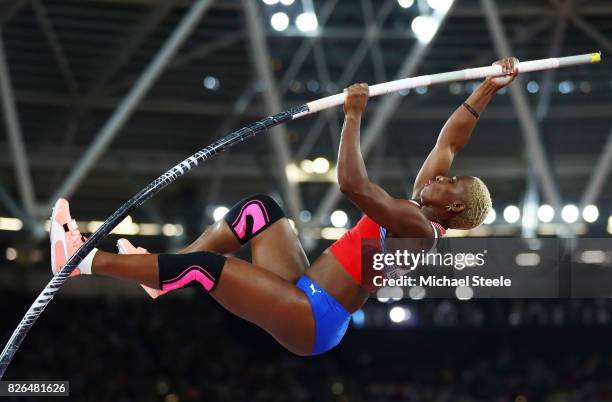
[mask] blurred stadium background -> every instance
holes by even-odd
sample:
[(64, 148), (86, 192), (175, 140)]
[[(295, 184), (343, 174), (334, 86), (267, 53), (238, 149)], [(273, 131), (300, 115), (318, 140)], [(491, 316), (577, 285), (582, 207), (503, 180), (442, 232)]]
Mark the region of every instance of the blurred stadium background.
[[(33, 298), (49, 278), (48, 242), (45, 229), (51, 205), (58, 194), (69, 195), (73, 212), (84, 232), (92, 232), (123, 202), (174, 164), (233, 129), (289, 107), (341, 91), (350, 82), (374, 82), (490, 64), (502, 54), (525, 60), (604, 51), (602, 64), (521, 76), (511, 92), (501, 92), (483, 115), (472, 141), (457, 160), (455, 172), (483, 177), (493, 194), (495, 212), (480, 229), (469, 232), (450, 231), (452, 236), (559, 236), (569, 227), (577, 236), (608, 238), (612, 232), (612, 185), (608, 173), (612, 157), (612, 70), (606, 56), (612, 52), (612, 3), (608, 0), (324, 0), (202, 0), (17, 0), (0, 2), (0, 82), (4, 123), (0, 128), (0, 297), (3, 306), (0, 339), (3, 345)], [(100, 401), (181, 400), (458, 401), (564, 401), (611, 400), (610, 302), (602, 300), (530, 301), (409, 301), (369, 304), (355, 319), (347, 340), (329, 355), (305, 360), (289, 356), (257, 329), (222, 312), (205, 297), (188, 290), (152, 303), (137, 286), (96, 278), (77, 279), (68, 283), (26, 340), (7, 374), (10, 379), (71, 379), (74, 400)], [(338, 195), (334, 168), (343, 113), (338, 109), (293, 122), (241, 145), (197, 168), (137, 210), (101, 247), (111, 250), (120, 234), (153, 251), (176, 250), (191, 240), (236, 200), (255, 192), (267, 192), (284, 204), (312, 259), (360, 218), (358, 211)], [(396, 196), (409, 196), (413, 179), (447, 117), (478, 84), (468, 82), (425, 88), (370, 101), (362, 134), (371, 144), (366, 151), (370, 176)], [(612, 253), (602, 253), (600, 263), (612, 266)]]

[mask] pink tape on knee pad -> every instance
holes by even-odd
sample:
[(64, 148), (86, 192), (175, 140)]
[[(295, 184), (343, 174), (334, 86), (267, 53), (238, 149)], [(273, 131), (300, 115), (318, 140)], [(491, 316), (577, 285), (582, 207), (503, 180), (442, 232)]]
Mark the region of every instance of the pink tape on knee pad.
[(252, 200), (243, 206), (236, 219), (231, 225), (238, 238), (243, 239), (248, 235), (247, 230), (248, 228), (247, 217), (251, 217), (253, 221), (252, 234), (256, 233), (264, 227), (269, 221), (269, 217), (266, 209), (262, 202), (256, 200)]
[(173, 278), (166, 280), (162, 280), (162, 291), (170, 291), (184, 287), (194, 281), (200, 283), (209, 292), (214, 286), (215, 282), (213, 276), (204, 268), (198, 265), (193, 265), (183, 270), (180, 274)]

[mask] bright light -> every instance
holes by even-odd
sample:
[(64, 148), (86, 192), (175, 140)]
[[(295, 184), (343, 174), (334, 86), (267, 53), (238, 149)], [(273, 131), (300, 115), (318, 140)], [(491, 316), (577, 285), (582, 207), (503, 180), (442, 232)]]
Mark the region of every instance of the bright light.
[(474, 293), (473, 289), (471, 287), (467, 286), (458, 286), (455, 291), (455, 294), (458, 300), (468, 300), (472, 298)]
[(353, 324), (357, 327), (362, 327), (365, 323), (365, 312), (361, 309), (359, 309), (352, 314), (352, 318)]
[(428, 87), (426, 86), (418, 86), (420, 87), (416, 87), (415, 90), (418, 94), (422, 95), (428, 92)]
[(520, 211), (518, 207), (514, 205), (509, 205), (504, 209), (503, 214), (504, 219), (509, 223), (515, 223), (519, 220), (521, 215)]
[(213, 217), (214, 221), (218, 221), (224, 217), (225, 215), (229, 210), (227, 207), (223, 206), (219, 206), (215, 208), (213, 212)]
[(280, 0), (280, 3), (283, 5), (288, 6), (293, 4), (294, 2), (294, 0)]
[(270, 20), (271, 26), (277, 31), (282, 31), (286, 30), (289, 25), (289, 18), (287, 14), (283, 12), (278, 12), (274, 14), (273, 14)]
[(564, 94), (568, 94), (574, 91), (575, 87), (575, 84), (571, 81), (563, 81), (559, 83), (558, 88), (560, 93)]
[(112, 233), (122, 235), (135, 235), (139, 233), (140, 229), (139, 225), (133, 222), (132, 218), (128, 215), (122, 222), (113, 229)]
[(313, 161), (311, 166), (314, 173), (321, 174), (327, 173), (330, 167), (330, 163), (329, 162), (326, 158), (322, 157), (318, 157)]
[(529, 81), (527, 85), (527, 90), (528, 92), (533, 94), (538, 92), (539, 90), (539, 84), (535, 81)]
[(290, 182), (299, 182), (303, 180), (304, 180), (305, 176), (306, 176), (302, 170), (294, 163), (291, 163), (286, 166), (286, 173), (287, 177)]
[(412, 21), (411, 26), (412, 30), (416, 36), (420, 43), (429, 43), (435, 35), (439, 26), (439, 22), (433, 18), (429, 16), (418, 16)]
[(382, 303), (386, 303), (389, 301), (389, 297), (383, 294), (382, 289), (382, 288), (378, 290), (376, 294), (376, 299), (377, 297), (378, 302)]
[(449, 86), (449, 90), (451, 94), (456, 95), (458, 95), (462, 93), (463, 89), (463, 85), (459, 83), (451, 83)]
[(575, 223), (579, 216), (579, 211), (578, 209), (575, 205), (569, 204), (565, 206), (564, 206), (561, 212), (561, 216), (564, 221), (568, 223)]
[(313, 173), (312, 165), (312, 161), (307, 159), (300, 161), (300, 169), (306, 173)]
[(346, 213), (344, 211), (340, 210), (336, 210), (331, 214), (330, 219), (333, 226), (338, 228), (345, 227), (348, 222), (348, 217)]
[(389, 317), (393, 323), (400, 323), (409, 320), (411, 316), (411, 311), (406, 308), (398, 306), (393, 306), (389, 311)]
[(93, 233), (97, 231), (104, 223), (103, 221), (91, 221), (87, 223), (87, 230), (89, 233)]
[(14, 248), (10, 247), (6, 249), (6, 259), (9, 261), (14, 261), (18, 256), (17, 250)]
[(175, 225), (171, 224), (164, 224), (162, 227), (162, 233), (166, 236), (170, 237), (171, 236), (176, 236), (178, 232), (178, 231)]
[(377, 290), (376, 295), (378, 302), (385, 303), (391, 300), (400, 300), (403, 296), (403, 290), (399, 287), (382, 287)]
[(538, 266), (541, 260), (540, 255), (537, 253), (520, 253), (516, 255), (515, 260), (516, 265), (521, 266)]
[(491, 208), (488, 213), (484, 221), (484, 224), (490, 224), (494, 222), (496, 218), (496, 211), (492, 208)]
[(303, 222), (308, 222), (311, 220), (312, 216), (311, 212), (307, 210), (302, 210), (299, 215), (300, 220)]
[(411, 7), (414, 3), (414, 0), (398, 0), (398, 2), (399, 6), (403, 8), (407, 8)]
[(427, 0), (427, 4), (433, 9), (437, 11), (442, 12), (444, 13), (448, 11), (453, 3), (453, 0)]
[(296, 25), (299, 30), (303, 32), (312, 32), (318, 28), (318, 22), (317, 18), (315, 14), (311, 12), (306, 12), (298, 15), (296, 19)]
[(589, 223), (594, 223), (592, 222), (598, 221), (597, 220), (599, 216), (599, 211), (596, 205), (587, 205), (583, 210), (582, 215), (584, 220)]
[(162, 231), (163, 235), (170, 237), (171, 236), (181, 236), (184, 232), (183, 226), (179, 224), (164, 224), (162, 227)]
[(605, 253), (601, 250), (586, 250), (581, 253), (581, 258), (580, 258), (583, 263), (590, 264), (601, 264), (605, 262), (606, 260), (606, 253)]
[(336, 240), (343, 236), (346, 233), (347, 229), (343, 228), (330, 227), (326, 227), (321, 229), (321, 238), (328, 240)]
[(13, 231), (20, 231), (23, 227), (23, 223), (20, 219), (8, 217), (0, 217), (0, 230)]
[(152, 223), (144, 223), (139, 225), (140, 229), (138, 234), (142, 236), (156, 236), (160, 234), (161, 234), (161, 225)]
[(264, 3), (268, 5), (274, 5), (278, 3), (280, 1), (278, 0), (263, 0)]
[(220, 84), (219, 80), (216, 77), (212, 76), (206, 76), (203, 81), (203, 83), (204, 87), (210, 90), (216, 90), (219, 88)]
[(549, 205), (545, 204), (543, 204), (538, 208), (537, 215), (538, 219), (542, 222), (547, 223), (552, 221), (555, 215), (555, 211), (553, 207)]
[(414, 286), (409, 289), (409, 297), (412, 299), (416, 300), (420, 300), (424, 298), (426, 294), (426, 289), (420, 286)]

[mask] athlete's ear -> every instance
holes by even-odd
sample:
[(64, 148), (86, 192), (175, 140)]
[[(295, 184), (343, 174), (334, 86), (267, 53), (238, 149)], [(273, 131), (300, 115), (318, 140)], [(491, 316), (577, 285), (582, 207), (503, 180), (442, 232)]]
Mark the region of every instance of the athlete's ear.
[(449, 210), (456, 213), (462, 212), (466, 207), (466, 206), (464, 203), (456, 201), (457, 202), (455, 202), (449, 206)]

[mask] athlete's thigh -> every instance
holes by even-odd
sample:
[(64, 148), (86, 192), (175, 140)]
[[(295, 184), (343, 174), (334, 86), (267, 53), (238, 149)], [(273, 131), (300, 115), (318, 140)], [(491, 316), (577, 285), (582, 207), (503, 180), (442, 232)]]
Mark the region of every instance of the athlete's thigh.
[(314, 344), (315, 330), (315, 325), (309, 300), (305, 294), (292, 283), (271, 272), (256, 265), (234, 258), (227, 258), (221, 277), (211, 295), (216, 300), (230, 312), (259, 326), (272, 335), (275, 339), (289, 350), (300, 355), (307, 355), (311, 353)]
[[(277, 221), (251, 239), (249, 243), (251, 248), (252, 262), (257, 265), (280, 276), (287, 281), (294, 282), (301, 276), (309, 264), (303, 249), (289, 222), (285, 217)], [(237, 251), (241, 246), (225, 220), (221, 219), (209, 227), (205, 231), (197, 240), (179, 253), (186, 253), (200, 251), (210, 251), (225, 254)]]
[(277, 221), (253, 238), (250, 243), (253, 264), (257, 265), (275, 273), (290, 282), (295, 282), (304, 272), (309, 265), (308, 260), (300, 242), (289, 222), (287, 218), (282, 218)]
[(179, 252), (182, 253), (187, 253), (201, 251), (209, 251), (224, 254), (232, 253), (238, 250), (241, 246), (225, 221), (222, 218), (211, 225), (191, 244)]

